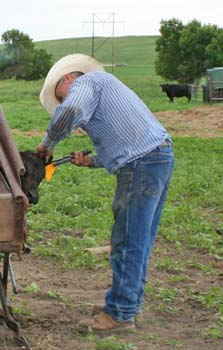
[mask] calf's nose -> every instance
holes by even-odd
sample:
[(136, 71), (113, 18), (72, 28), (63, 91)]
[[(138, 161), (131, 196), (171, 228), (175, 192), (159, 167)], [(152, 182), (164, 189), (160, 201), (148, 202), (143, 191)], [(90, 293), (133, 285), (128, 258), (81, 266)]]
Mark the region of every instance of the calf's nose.
[(28, 199), (30, 204), (37, 204), (39, 200), (39, 197), (37, 192), (33, 190), (32, 190), (28, 192)]

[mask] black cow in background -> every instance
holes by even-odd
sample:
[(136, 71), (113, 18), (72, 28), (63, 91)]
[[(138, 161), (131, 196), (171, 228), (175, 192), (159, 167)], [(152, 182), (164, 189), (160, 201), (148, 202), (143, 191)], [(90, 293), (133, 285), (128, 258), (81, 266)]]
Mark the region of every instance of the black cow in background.
[(191, 99), (191, 86), (187, 84), (160, 84), (161, 87), (163, 92), (167, 92), (166, 93), (171, 103), (172, 102), (173, 104), (174, 100), (174, 97), (183, 97), (183, 96), (187, 97), (189, 103)]
[(21, 186), (23, 191), (27, 197), (28, 199), (30, 204), (37, 204), (39, 199), (38, 188), (40, 182), (44, 179), (45, 175), (45, 162), (44, 160), (39, 158), (39, 156), (35, 153), (31, 151), (24, 151), (19, 153), (21, 157), (26, 171), (24, 175), (21, 176)]

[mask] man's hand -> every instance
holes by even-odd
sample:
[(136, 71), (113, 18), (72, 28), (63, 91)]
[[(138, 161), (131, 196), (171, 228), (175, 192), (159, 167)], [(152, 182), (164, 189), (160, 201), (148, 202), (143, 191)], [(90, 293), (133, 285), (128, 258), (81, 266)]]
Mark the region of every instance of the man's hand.
[(71, 154), (73, 157), (74, 158), (70, 161), (74, 164), (78, 166), (82, 166), (89, 167), (93, 165), (93, 161), (92, 161), (91, 157), (87, 156), (89, 155), (84, 155), (84, 153), (82, 152), (71, 152)]
[(48, 162), (53, 156), (53, 152), (54, 151), (50, 150), (42, 144), (39, 144), (36, 149), (36, 151), (39, 157), (46, 160), (45, 161), (47, 164)]

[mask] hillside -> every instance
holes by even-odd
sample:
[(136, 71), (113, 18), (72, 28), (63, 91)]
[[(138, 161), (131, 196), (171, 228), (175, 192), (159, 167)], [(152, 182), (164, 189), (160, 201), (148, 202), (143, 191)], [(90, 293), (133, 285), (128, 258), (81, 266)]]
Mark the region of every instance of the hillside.
[[(156, 36), (128, 36), (124, 37), (118, 37), (114, 38), (114, 45), (115, 63), (125, 63), (129, 65), (153, 65), (155, 57), (155, 42), (157, 38)], [(48, 52), (53, 55), (53, 60), (55, 61), (65, 55), (72, 53), (83, 53), (89, 55), (92, 53), (92, 38), (72, 38), (68, 39), (45, 41), (36, 42), (35, 44), (38, 49), (44, 49)], [(112, 39), (105, 37), (97, 37), (94, 42), (95, 52), (95, 58), (104, 63), (111, 63), (112, 59)]]

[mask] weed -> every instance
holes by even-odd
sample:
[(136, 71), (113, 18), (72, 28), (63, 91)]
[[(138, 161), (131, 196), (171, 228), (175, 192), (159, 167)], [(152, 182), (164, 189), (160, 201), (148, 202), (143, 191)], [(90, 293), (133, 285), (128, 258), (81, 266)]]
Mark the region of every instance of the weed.
[(184, 268), (184, 266), (182, 262), (179, 262), (171, 258), (167, 257), (164, 258), (160, 259), (159, 259), (156, 264), (156, 267), (157, 265), (158, 269), (165, 270), (169, 272), (182, 272)]
[(47, 295), (48, 298), (58, 300), (58, 301), (63, 303), (67, 305), (69, 304), (68, 298), (67, 298), (63, 295), (57, 291), (49, 291), (48, 290)]
[(35, 247), (35, 253), (40, 256), (43, 257), (49, 257), (51, 255), (49, 247), (46, 245), (41, 243), (40, 245), (39, 243), (39, 245)]
[(134, 344), (130, 343), (126, 343), (120, 342), (121, 341), (117, 338), (113, 337), (111, 337), (101, 340), (95, 340), (95, 350), (136, 350), (137, 348)]
[(38, 285), (34, 282), (33, 282), (25, 288), (25, 292), (27, 293), (31, 293), (29, 294), (35, 293), (33, 294), (40, 292), (40, 289)]
[(168, 345), (171, 346), (171, 349), (181, 349), (183, 348), (183, 344), (177, 339), (168, 339), (168, 341), (164, 342)]
[(215, 271), (212, 263), (203, 264), (197, 261), (189, 261), (187, 264), (190, 268), (194, 268), (202, 271), (208, 274), (215, 275)]
[(192, 297), (195, 300), (199, 302), (206, 308), (215, 308), (222, 316), (223, 314), (223, 292), (222, 288), (214, 286), (213, 286), (206, 292), (193, 292)]
[(24, 301), (22, 301), (21, 305), (17, 306), (14, 306), (13, 309), (13, 313), (17, 316), (23, 315), (27, 316), (31, 316), (31, 311), (29, 307), (28, 302)]
[(211, 325), (205, 329), (203, 335), (205, 338), (218, 339), (223, 339), (223, 319), (221, 319), (215, 324)]
[(188, 278), (189, 277), (183, 274), (178, 274), (180, 275), (174, 275), (170, 276), (170, 280), (172, 283), (176, 283), (186, 281)]

